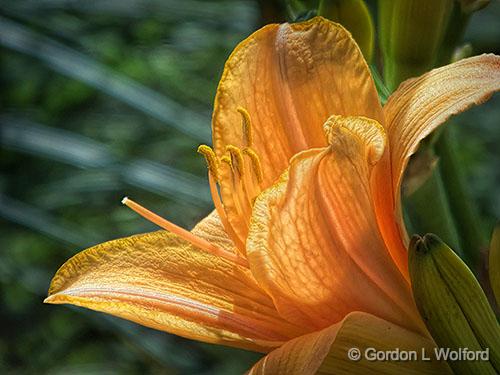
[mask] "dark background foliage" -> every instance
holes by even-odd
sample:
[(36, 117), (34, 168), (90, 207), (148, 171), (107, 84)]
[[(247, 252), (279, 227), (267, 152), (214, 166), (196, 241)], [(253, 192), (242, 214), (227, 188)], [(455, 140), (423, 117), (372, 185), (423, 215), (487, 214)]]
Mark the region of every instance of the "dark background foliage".
[[(153, 226), (120, 204), (121, 197), (128, 195), (178, 224), (189, 228), (211, 209), (204, 162), (196, 153), (197, 144), (210, 142), (210, 113), (216, 86), (226, 58), (237, 43), (265, 22), (285, 20), (280, 6), (271, 1), (187, 0), (109, 0), (87, 1), (55, 0), (0, 0), (0, 167), (0, 373), (94, 374), (111, 373), (233, 374), (244, 372), (260, 355), (238, 350), (197, 343), (83, 309), (42, 304), (52, 275), (65, 260), (83, 248), (106, 240), (152, 230)], [(458, 117), (460, 143), (471, 190), (489, 226), (500, 216), (499, 98), (494, 99), (487, 104)], [(475, 52), (498, 52), (500, 5), (494, 3), (474, 16), (465, 38), (472, 43)]]

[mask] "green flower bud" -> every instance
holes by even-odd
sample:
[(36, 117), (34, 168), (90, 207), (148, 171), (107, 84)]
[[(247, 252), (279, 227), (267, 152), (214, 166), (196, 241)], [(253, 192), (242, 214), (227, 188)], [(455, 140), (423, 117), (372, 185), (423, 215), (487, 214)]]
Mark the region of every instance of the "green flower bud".
[(373, 21), (364, 0), (324, 0), (320, 2), (317, 14), (341, 24), (352, 33), (352, 35), (358, 44), (366, 60), (370, 62), (373, 56), (374, 42), (374, 34), (375, 36)]
[(411, 242), (409, 252), (409, 267), (413, 293), (419, 311), (428, 329), (439, 347), (458, 351), (465, 348), (469, 351), (487, 352), (488, 360), (468, 361), (470, 360), (448, 361), (451, 368), (458, 374), (495, 374), (500, 372), (500, 327), (483, 291), (472, 273), (463, 261), (443, 242), (436, 235), (428, 234), (422, 238), (415, 236)]
[(454, 0), (379, 0), (378, 4), (379, 16), (379, 29), (380, 45), (383, 53), (384, 63), (384, 79), (391, 92), (405, 79), (417, 76), (434, 67), (440, 47), (446, 33), (448, 24), (454, 4)]

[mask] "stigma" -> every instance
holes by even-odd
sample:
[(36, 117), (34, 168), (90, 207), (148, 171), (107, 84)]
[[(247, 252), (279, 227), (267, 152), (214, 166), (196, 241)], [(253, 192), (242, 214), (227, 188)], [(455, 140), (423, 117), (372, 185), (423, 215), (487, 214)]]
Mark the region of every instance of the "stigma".
[(230, 252), (216, 245), (215, 245), (204, 239), (195, 235), (189, 231), (179, 226), (156, 214), (132, 200), (127, 197), (124, 197), (121, 202), (122, 203), (146, 219), (152, 222), (162, 228), (172, 233), (188, 242), (194, 246), (216, 256), (221, 257), (245, 267), (248, 267), (248, 261), (235, 253)]

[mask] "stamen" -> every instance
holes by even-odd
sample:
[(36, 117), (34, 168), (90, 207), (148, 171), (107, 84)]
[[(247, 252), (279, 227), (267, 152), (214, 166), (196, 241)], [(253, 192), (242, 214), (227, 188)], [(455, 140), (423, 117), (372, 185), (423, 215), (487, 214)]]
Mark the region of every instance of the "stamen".
[(252, 147), (253, 143), (253, 137), (251, 121), (250, 116), (247, 110), (242, 107), (238, 107), (237, 110), (241, 115), (242, 119), (243, 137), (247, 147)]
[(220, 197), (216, 184), (212, 176), (209, 174), (209, 182), (210, 190), (214, 204), (215, 208), (218, 213), (225, 230), (226, 230), (235, 244), (237, 249), (244, 255), (246, 251), (245, 245), (238, 235), (230, 223), (227, 216)]
[(221, 184), (221, 193), (224, 201), (224, 196), (228, 193), (231, 195), (234, 206), (239, 217), (245, 217), (246, 212), (244, 203), (243, 205), (240, 198), (241, 193), (243, 193), (242, 184), (242, 176), (240, 172), (233, 162), (234, 161), (238, 162), (228, 154), (227, 154), (220, 158), (222, 163), (227, 164), (232, 178), (232, 186), (224, 188)]
[(210, 174), (212, 174), (216, 181), (220, 180), (219, 179), (218, 172), (218, 161), (216, 156), (215, 153), (212, 148), (206, 145), (200, 145), (198, 148), (197, 152), (203, 155), (205, 158)]
[(241, 182), (241, 184), (238, 183), (235, 187), (243, 194), (238, 193), (237, 198), (240, 202), (240, 206), (243, 208), (245, 213), (250, 217), (251, 217), (253, 193), (253, 185), (252, 176), (247, 173), (244, 162), (243, 155), (240, 149), (232, 145), (227, 145), (226, 150), (231, 156), (232, 162), (235, 167), (236, 171), (239, 175), (236, 180)]
[(238, 173), (240, 177), (243, 176), (245, 171), (244, 166), (244, 162), (242, 154), (240, 149), (239, 148), (232, 145), (227, 145), (226, 148), (226, 152), (230, 154), (233, 170), (234, 170)]
[(246, 260), (203, 239), (194, 235), (190, 232), (178, 226), (145, 208), (127, 197), (124, 197), (121, 202), (128, 207), (140, 215), (164, 229), (180, 237), (193, 245), (206, 251), (212, 254), (226, 259), (239, 264), (248, 268), (248, 263)]
[(250, 159), (252, 164), (252, 169), (254, 172), (256, 177), (259, 184), (263, 182), (263, 173), (260, 161), (260, 159), (256, 152), (252, 149), (247, 147), (248, 148), (243, 149), (243, 154), (247, 155)]

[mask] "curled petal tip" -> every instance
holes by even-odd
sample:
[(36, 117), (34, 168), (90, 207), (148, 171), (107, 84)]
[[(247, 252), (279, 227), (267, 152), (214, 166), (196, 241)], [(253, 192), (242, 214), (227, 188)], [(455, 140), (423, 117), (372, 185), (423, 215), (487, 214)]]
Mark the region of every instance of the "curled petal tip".
[(54, 295), (50, 295), (46, 297), (43, 301), (43, 303), (50, 304), (58, 303), (56, 301), (56, 296)]
[(376, 164), (380, 159), (384, 153), (386, 142), (386, 134), (381, 124), (375, 120), (360, 116), (347, 116), (333, 115), (328, 118), (323, 127), (330, 145), (336, 144), (340, 144), (343, 149), (346, 149), (345, 145), (342, 145), (345, 131), (355, 135), (355, 138), (361, 141), (366, 148), (367, 156), (367, 160), (370, 165)]

